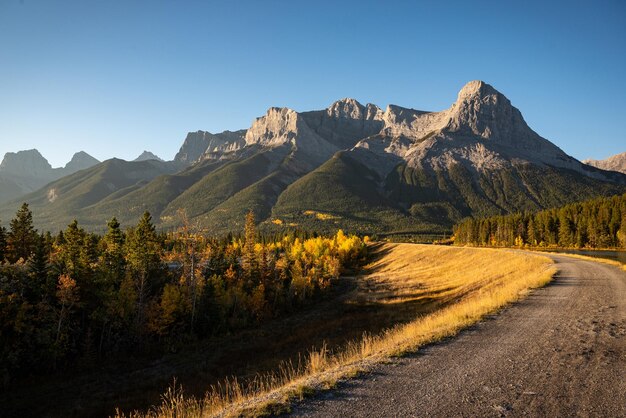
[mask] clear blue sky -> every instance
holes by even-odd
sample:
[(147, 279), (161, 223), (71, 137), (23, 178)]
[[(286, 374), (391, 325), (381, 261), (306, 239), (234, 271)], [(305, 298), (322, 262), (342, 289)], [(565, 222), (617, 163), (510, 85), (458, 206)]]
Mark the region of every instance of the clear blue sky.
[(338, 98), (351, 97), (383, 107), (390, 103), (423, 110), (445, 110), (455, 99), (458, 91), (468, 80), (483, 79), (501, 91), (520, 109), (531, 127), (577, 158), (603, 158), (626, 149), (626, 1), (557, 2), (465, 1), (392, 2), (388, 1), (224, 1), (0, 0), (0, 153), (37, 147), (55, 167), (66, 163), (75, 151), (84, 150), (99, 159), (114, 157), (133, 159), (145, 148), (166, 159), (172, 159), (188, 131), (207, 130), (214, 132), (246, 128), (270, 106), (286, 106), (298, 110), (322, 109)]

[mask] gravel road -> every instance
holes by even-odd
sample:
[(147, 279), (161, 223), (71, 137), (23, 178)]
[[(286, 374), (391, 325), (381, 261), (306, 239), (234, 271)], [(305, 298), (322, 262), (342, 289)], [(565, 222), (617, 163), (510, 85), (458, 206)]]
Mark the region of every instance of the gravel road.
[(485, 320), (448, 341), (430, 346), (413, 355), (379, 366), (363, 377), (344, 384), (334, 391), (326, 392), (295, 407), (294, 416), (321, 417), (393, 417), (434, 416), (438, 417), (517, 416), (544, 417), (626, 417), (626, 272), (609, 265), (554, 254), (559, 272), (551, 284), (535, 291), (526, 299)]

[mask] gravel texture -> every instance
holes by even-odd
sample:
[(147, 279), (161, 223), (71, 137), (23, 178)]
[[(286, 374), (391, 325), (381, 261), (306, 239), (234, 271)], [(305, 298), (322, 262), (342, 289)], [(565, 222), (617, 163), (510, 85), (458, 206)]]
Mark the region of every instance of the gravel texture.
[(626, 417), (626, 272), (605, 264), (554, 255), (559, 272), (551, 284), (535, 291), (524, 300), (487, 319), (447, 341), (424, 348), (417, 353), (377, 367), (361, 378), (347, 382), (334, 391), (323, 393), (296, 406), (293, 412), (295, 416), (341, 417), (350, 416), (402, 417), (425, 416), (449, 417), (504, 416), (561, 416)]

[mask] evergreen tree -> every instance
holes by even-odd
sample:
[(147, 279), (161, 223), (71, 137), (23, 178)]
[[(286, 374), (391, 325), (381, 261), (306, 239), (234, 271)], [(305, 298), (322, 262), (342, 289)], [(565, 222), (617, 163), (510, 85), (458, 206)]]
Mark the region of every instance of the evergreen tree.
[[(533, 214), (500, 216), (496, 216), (485, 219), (468, 219), (455, 226), (455, 242), (462, 244), (491, 245), (497, 244), (506, 246), (519, 245), (523, 242), (531, 245), (588, 248), (613, 248), (617, 247), (626, 248), (625, 216), (626, 212), (626, 195), (598, 198), (583, 202), (570, 204), (560, 208), (541, 211)], [(511, 233), (517, 224), (517, 235), (520, 239), (513, 239)], [(473, 231), (477, 229), (481, 232), (475, 241)], [(485, 239), (487, 235), (494, 237), (494, 241)]]
[(82, 262), (85, 267), (89, 268), (96, 265), (98, 261), (99, 255), (99, 250), (98, 246), (99, 242), (99, 238), (96, 234), (90, 233), (85, 235), (84, 240), (84, 244), (81, 252)]
[(6, 228), (1, 225), (0, 226), (0, 262), (1, 264), (4, 260), (7, 254), (7, 233)]
[(10, 230), (7, 237), (7, 244), (9, 256), (9, 261), (15, 262), (20, 259), (27, 260), (33, 252), (37, 237), (37, 232), (33, 226), (32, 212), (30, 210), (27, 203), (23, 203), (21, 207), (17, 212), (15, 218), (10, 221)]
[[(82, 281), (86, 269), (85, 262), (83, 255), (83, 250), (85, 246), (85, 242), (86, 234), (84, 230), (78, 226), (77, 220), (75, 220), (70, 224), (69, 224), (64, 234), (64, 242), (61, 248), (60, 258), (63, 266), (63, 271), (76, 280)], [(79, 286), (83, 284), (80, 282)]]
[(561, 210), (559, 213), (559, 219), (558, 226), (559, 230), (558, 235), (558, 245), (562, 247), (572, 247), (575, 243), (575, 239), (574, 224), (569, 213), (565, 210)]
[(617, 242), (618, 240), (618, 245), (622, 248), (626, 248), (626, 211), (624, 211), (622, 217), (620, 227), (618, 230), (616, 234)]
[(250, 210), (246, 216), (244, 234), (245, 241), (244, 244), (242, 258), (242, 267), (245, 277), (250, 280), (256, 276), (257, 266), (257, 262), (255, 248), (257, 236), (256, 235), (256, 226), (254, 213)]
[(157, 279), (162, 267), (161, 261), (162, 249), (149, 212), (145, 212), (138, 224), (135, 228), (128, 231), (126, 243), (126, 260), (129, 272), (135, 284), (137, 297), (136, 323), (139, 327), (143, 324), (145, 304), (152, 283)]
[(537, 238), (537, 233), (535, 225), (535, 222), (531, 214), (530, 216), (527, 225), (527, 240), (530, 246), (537, 246), (539, 242)]
[(37, 240), (33, 254), (29, 262), (29, 271), (32, 281), (32, 285), (33, 295), (38, 299), (40, 299), (46, 295), (52, 289), (48, 289), (49, 257), (49, 252), (46, 245), (45, 235), (41, 234)]
[[(186, 227), (182, 233), (172, 234), (166, 240), (156, 232), (149, 213), (145, 213), (137, 225), (124, 235), (116, 219), (112, 219), (104, 236), (86, 233), (75, 221), (57, 235), (36, 235), (26, 265), (0, 265), (0, 315), (3, 319), (0, 342), (0, 380), (35, 372), (45, 373), (58, 365), (78, 366), (76, 359), (86, 360), (95, 355), (137, 353), (179, 344), (190, 337), (226, 333), (251, 323), (284, 313), (323, 291), (345, 266), (357, 261), (364, 247), (363, 240), (340, 232), (333, 238), (315, 237), (308, 240), (301, 231), (282, 236), (257, 238), (253, 213), (248, 214), (244, 239), (208, 238)], [(162, 263), (164, 259), (181, 261), (184, 268), (168, 271)], [(28, 222), (28, 215), (24, 210), (14, 227), (15, 232)], [(241, 255), (248, 271), (244, 273), (240, 267)]]
[(59, 231), (59, 232), (55, 240), (55, 244), (58, 246), (61, 246), (65, 244), (65, 237), (63, 231)]
[[(190, 328), (193, 332), (195, 322), (198, 298), (203, 289), (203, 279), (202, 275), (204, 267), (207, 263), (208, 259), (208, 254), (206, 250), (206, 243), (202, 237), (190, 225), (185, 210), (180, 210), (179, 214), (181, 218), (182, 226), (174, 235), (175, 243), (171, 252), (171, 258), (181, 264), (181, 285), (187, 298), (186, 302), (189, 307), (190, 319)], [(178, 309), (182, 312), (185, 309)]]
[(121, 283), (125, 274), (126, 262), (124, 256), (124, 235), (120, 228), (120, 224), (114, 216), (107, 224), (108, 229), (103, 239), (104, 246), (103, 263), (107, 274), (112, 283), (118, 288)]

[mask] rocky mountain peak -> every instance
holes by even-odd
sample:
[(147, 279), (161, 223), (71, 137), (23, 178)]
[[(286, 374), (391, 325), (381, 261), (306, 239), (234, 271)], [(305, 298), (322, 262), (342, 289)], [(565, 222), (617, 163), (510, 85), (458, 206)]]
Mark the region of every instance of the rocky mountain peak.
[(366, 120), (382, 120), (383, 111), (377, 105), (370, 103), (369, 102), (366, 106)]
[(382, 120), (382, 110), (376, 105), (369, 103), (365, 106), (356, 100), (351, 98), (344, 98), (333, 103), (325, 110), (329, 118), (336, 119), (349, 119), (353, 120), (376, 121)]
[(65, 165), (64, 169), (73, 172), (87, 168), (99, 163), (99, 160), (98, 160), (87, 153), (83, 151), (79, 151), (73, 155), (70, 161)]
[(15, 153), (11, 152), (6, 153), (3, 160), (0, 164), (0, 171), (9, 173), (15, 175), (33, 177), (42, 174), (46, 174), (52, 170), (52, 168), (48, 161), (35, 149), (20, 151)]
[(356, 100), (351, 98), (344, 98), (333, 103), (327, 109), (327, 113), (330, 117), (339, 118), (362, 119), (364, 115), (365, 107), (360, 103)]
[(70, 161), (78, 161), (83, 159), (94, 158), (84, 151), (80, 151), (75, 153), (74, 153)]
[(208, 147), (210, 133), (199, 130), (197, 131), (188, 133), (182, 145), (174, 159), (177, 162), (185, 164), (191, 164), (199, 159)]
[(186, 137), (179, 151), (173, 160), (184, 165), (189, 165), (202, 159), (209, 158), (211, 159), (220, 158), (223, 153), (237, 150), (245, 146), (244, 138), (246, 130), (230, 131), (227, 130), (223, 132), (215, 134), (205, 131), (200, 130), (195, 132), (189, 132)]
[(500, 167), (515, 159), (536, 163), (581, 170), (580, 163), (568, 156), (556, 146), (538, 135), (527, 125), (518, 109), (513, 107), (510, 100), (484, 81), (470, 81), (459, 91), (457, 101), (448, 109), (437, 112), (425, 112), (393, 105), (388, 106), (383, 115), (384, 126), (379, 135), (359, 142), (357, 147), (367, 149), (380, 155), (391, 154), (405, 160), (411, 166), (422, 167), (428, 165), (439, 168), (444, 167), (456, 161), (463, 161), (468, 166), (478, 169)]
[(163, 161), (162, 159), (150, 151), (145, 150), (133, 161), (143, 161), (152, 160)]
[(457, 102), (449, 109), (450, 119), (448, 126), (449, 131), (465, 136), (477, 136), (482, 138), (511, 144), (522, 137), (528, 137), (532, 131), (525, 122), (520, 112), (512, 106), (509, 100), (490, 85), (481, 81), (470, 81), (459, 92)]
[(457, 101), (460, 102), (465, 100), (479, 98), (483, 98), (487, 96), (491, 96), (502, 95), (497, 90), (490, 85), (480, 80), (473, 80), (464, 85), (462, 89), (459, 92)]
[(231, 131), (227, 130), (217, 134), (213, 135), (209, 142), (204, 154), (202, 158), (207, 159), (220, 159), (226, 154), (239, 150), (245, 146), (245, 139), (246, 130)]
[(265, 115), (256, 119), (246, 133), (245, 138), (246, 144), (250, 145), (255, 144), (262, 144), (266, 146), (276, 146), (281, 145), (294, 139), (298, 132), (298, 129), (301, 119), (296, 111), (288, 108), (270, 107)]
[(615, 171), (620, 172), (626, 174), (626, 152), (614, 155), (603, 160), (599, 160), (587, 159), (582, 162), (584, 163), (604, 170)]
[(10, 197), (13, 198), (33, 191), (52, 181), (80, 170), (90, 167), (100, 162), (83, 151), (74, 154), (70, 162), (67, 163), (65, 167), (52, 168), (48, 161), (35, 149), (6, 153), (4, 158), (0, 166), (0, 181), (9, 182), (20, 187), (14, 194), (6, 193), (7, 190), (0, 191), (0, 200)]

